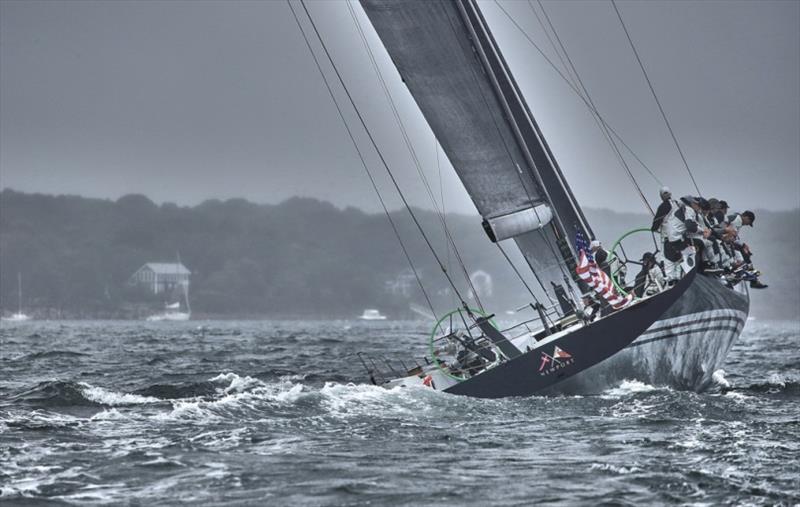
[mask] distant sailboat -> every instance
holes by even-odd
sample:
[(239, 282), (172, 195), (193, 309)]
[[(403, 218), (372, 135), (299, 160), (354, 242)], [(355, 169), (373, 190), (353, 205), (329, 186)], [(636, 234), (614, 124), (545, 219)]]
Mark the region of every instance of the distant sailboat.
[(368, 320), (372, 321), (377, 320), (386, 320), (387, 316), (383, 315), (376, 309), (365, 309), (361, 316), (357, 317), (361, 320)]
[[(146, 320), (151, 322), (168, 321), (188, 321), (191, 316), (191, 309), (189, 301), (188, 288), (188, 279), (184, 281), (177, 279), (177, 284), (181, 286), (183, 290), (183, 299), (186, 311), (181, 311), (181, 302), (177, 301), (170, 303), (165, 303), (164, 312), (149, 316)], [(178, 254), (176, 269), (176, 276), (181, 266), (180, 257)]]
[(185, 312), (180, 310), (180, 301), (175, 303), (165, 305), (165, 311), (161, 313), (149, 316), (146, 320), (151, 322), (166, 321), (188, 321), (191, 315), (189, 309)]
[(21, 273), (18, 273), (18, 311), (9, 317), (3, 317), (1, 320), (11, 322), (21, 322), (30, 320), (29, 316), (22, 312), (22, 288)]

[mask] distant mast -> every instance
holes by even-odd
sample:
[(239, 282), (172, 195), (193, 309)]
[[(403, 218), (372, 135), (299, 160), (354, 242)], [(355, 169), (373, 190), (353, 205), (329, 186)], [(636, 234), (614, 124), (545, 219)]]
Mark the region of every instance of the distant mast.
[(22, 313), (22, 299), (21, 284), (22, 286), (21, 272), (18, 272), (18, 314), (21, 315)]
[(176, 252), (177, 262), (176, 269), (176, 281), (182, 284), (183, 290), (184, 302), (186, 306), (187, 313), (191, 316), (191, 309), (189, 301), (188, 292), (188, 286), (189, 282), (187, 277), (186, 282), (180, 281), (180, 277), (177, 273), (179, 273), (182, 264), (179, 252)]

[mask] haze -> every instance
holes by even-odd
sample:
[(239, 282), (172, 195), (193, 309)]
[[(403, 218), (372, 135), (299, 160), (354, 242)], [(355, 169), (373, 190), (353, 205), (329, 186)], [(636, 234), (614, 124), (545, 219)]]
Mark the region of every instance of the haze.
[[(277, 202), (297, 194), (376, 211), (378, 203), (285, 2), (152, 2), (3, 1), (0, 5), (0, 187), (25, 191), (115, 198), (128, 193), (143, 193), (156, 201), (194, 204), (209, 198), (243, 197), (258, 202)], [(736, 208), (797, 208), (800, 191), (800, 2), (619, 2), (619, 7), (704, 195), (725, 198)], [(600, 111), (656, 174), (658, 181), (634, 165), (637, 178), (653, 202), (660, 182), (670, 185), (678, 195), (694, 191), (609, 2), (543, 2)], [(581, 204), (638, 212), (643, 207), (584, 106), (492, 1), (480, 4), (530, 105)], [(344, 2), (307, 3), (382, 149), (415, 205), (430, 207)], [(427, 173), (447, 210), (474, 213), (474, 208), (441, 154), (437, 163), (436, 143), (359, 6), (354, 4)], [(553, 60), (557, 60), (528, 3), (503, 0), (501, 4)], [(391, 207), (400, 206), (397, 197), (381, 179), (381, 185)]]

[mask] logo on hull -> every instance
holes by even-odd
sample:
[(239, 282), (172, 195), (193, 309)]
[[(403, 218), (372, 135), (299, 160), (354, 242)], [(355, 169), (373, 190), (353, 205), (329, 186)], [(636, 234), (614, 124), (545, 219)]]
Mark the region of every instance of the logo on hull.
[(574, 360), (571, 354), (555, 345), (552, 355), (542, 352), (541, 355), (541, 362), (538, 370), (541, 376), (545, 376), (562, 369), (572, 364)]

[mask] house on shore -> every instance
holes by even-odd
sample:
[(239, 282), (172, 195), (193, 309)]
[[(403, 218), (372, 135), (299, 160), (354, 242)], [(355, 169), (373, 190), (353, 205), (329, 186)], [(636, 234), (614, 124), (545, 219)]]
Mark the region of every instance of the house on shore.
[(164, 293), (168, 293), (174, 290), (178, 287), (184, 287), (187, 291), (189, 287), (191, 273), (183, 264), (178, 262), (170, 263), (148, 262), (141, 267), (129, 278), (129, 283), (133, 285), (137, 285), (146, 287), (155, 294)]

